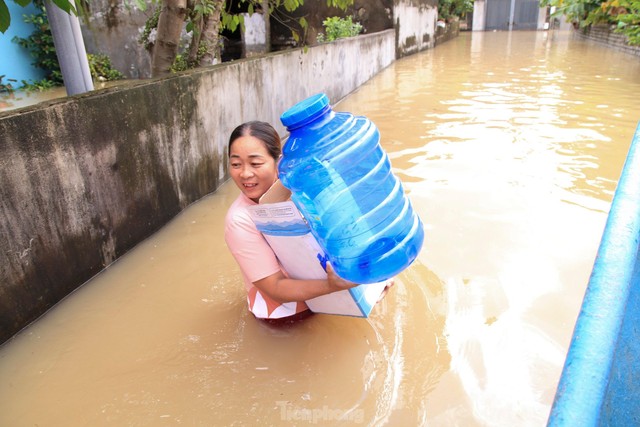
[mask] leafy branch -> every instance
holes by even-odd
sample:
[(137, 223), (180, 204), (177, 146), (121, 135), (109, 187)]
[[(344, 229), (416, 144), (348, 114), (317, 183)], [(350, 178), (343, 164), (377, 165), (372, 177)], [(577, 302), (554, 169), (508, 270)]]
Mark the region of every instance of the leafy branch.
[[(9, 27), (11, 23), (11, 16), (7, 5), (5, 0), (0, 0), (0, 32), (5, 33)], [(78, 10), (74, 5), (71, 0), (52, 0), (53, 3), (61, 9), (69, 14), (78, 15)], [(32, 3), (32, 0), (14, 0), (19, 6), (25, 7)]]
[(540, 0), (540, 6), (553, 6), (557, 10), (551, 15), (554, 17), (565, 16), (568, 22), (574, 22), (578, 27), (583, 28), (599, 24), (606, 24), (614, 26), (614, 32), (626, 35), (629, 45), (640, 45), (640, 0), (608, 0), (604, 1), (598, 0)]

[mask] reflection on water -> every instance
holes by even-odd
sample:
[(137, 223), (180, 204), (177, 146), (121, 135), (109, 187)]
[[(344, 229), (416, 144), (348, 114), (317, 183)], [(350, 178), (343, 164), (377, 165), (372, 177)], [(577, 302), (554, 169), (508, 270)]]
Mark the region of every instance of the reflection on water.
[(5, 94), (0, 93), (0, 112), (2, 112), (33, 105), (41, 102), (64, 97), (66, 96), (66, 89), (63, 87), (57, 87), (41, 91), (16, 91), (10, 94), (4, 93)]
[[(60, 86), (47, 89), (29, 91), (17, 90), (11, 93), (4, 93), (0, 92), (0, 113), (25, 107), (36, 105), (47, 101), (61, 99), (67, 97), (67, 95), (65, 87)], [(98, 90), (111, 87), (118, 86), (134, 85), (144, 80), (115, 80), (117, 81), (97, 82), (94, 83), (94, 90)]]
[(432, 50), (397, 61), (335, 107), (371, 118), (381, 130), (382, 142), (426, 227), (426, 245), (414, 265), (397, 278), (396, 285), (367, 320), (318, 315), (293, 325), (275, 328), (255, 320), (247, 311), (240, 275), (221, 238), (224, 212), (238, 192), (231, 183), (185, 210), (180, 216), (0, 349), (0, 425), (314, 425), (544, 426), (614, 189), (640, 113), (634, 96), (640, 89), (640, 64), (636, 58), (583, 42), (559, 32), (467, 33)]
[(427, 226), (427, 242), (419, 261), (442, 280), (446, 303), (444, 336), (451, 361), (435, 391), (428, 396), (426, 404), (430, 425), (544, 425), (608, 209), (639, 114), (634, 94), (640, 87), (640, 64), (636, 59), (572, 40), (567, 33), (475, 33), (438, 47), (434, 52), (402, 60), (339, 105), (340, 109), (361, 113), (378, 123), (395, 168)]

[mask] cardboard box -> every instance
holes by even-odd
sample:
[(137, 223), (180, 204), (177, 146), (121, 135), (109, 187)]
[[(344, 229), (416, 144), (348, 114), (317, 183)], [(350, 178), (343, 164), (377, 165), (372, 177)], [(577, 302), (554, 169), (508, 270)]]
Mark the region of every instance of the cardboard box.
[[(271, 247), (291, 279), (321, 279), (326, 278), (325, 268), (327, 257), (312, 234), (307, 223), (295, 205), (290, 199), (290, 192), (278, 180), (260, 200), (260, 204), (248, 208), (252, 219)], [(320, 313), (361, 317), (367, 317), (376, 303), (380, 298), (388, 282), (384, 282), (363, 285), (310, 299), (306, 303), (313, 312)]]

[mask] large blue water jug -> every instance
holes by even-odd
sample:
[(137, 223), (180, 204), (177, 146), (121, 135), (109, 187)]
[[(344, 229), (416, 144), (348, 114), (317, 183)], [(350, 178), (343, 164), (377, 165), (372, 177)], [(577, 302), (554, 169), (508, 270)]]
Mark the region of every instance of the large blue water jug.
[(371, 121), (364, 117), (333, 111), (325, 94), (317, 94), (296, 104), (282, 114), (281, 121), (290, 134), (283, 148), (283, 155), (278, 165), (280, 181), (292, 192), (292, 199), (309, 224), (312, 232), (339, 276), (351, 281), (362, 284), (379, 282), (393, 277), (410, 265), (417, 256), (423, 244), (424, 234), (422, 223), (405, 194), (401, 183), (392, 172), (388, 156), (379, 143), (379, 131)]

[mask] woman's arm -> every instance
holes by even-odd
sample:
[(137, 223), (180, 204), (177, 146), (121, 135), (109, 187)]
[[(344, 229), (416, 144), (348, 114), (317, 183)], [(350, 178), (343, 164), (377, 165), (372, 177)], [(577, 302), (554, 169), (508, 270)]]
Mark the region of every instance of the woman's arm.
[(273, 300), (281, 303), (297, 301), (305, 301), (312, 298), (357, 286), (357, 284), (347, 281), (341, 278), (336, 274), (331, 265), (327, 262), (327, 279), (314, 279), (304, 280), (287, 278), (281, 271), (254, 282), (254, 286)]
[(240, 195), (230, 208), (225, 219), (225, 240), (244, 275), (260, 292), (277, 302), (301, 302), (318, 296), (353, 287), (357, 285), (341, 278), (335, 273), (331, 265), (327, 263), (327, 278), (320, 280), (297, 280), (287, 278), (281, 270), (277, 258), (263, 236), (256, 228), (246, 209), (249, 200)]

